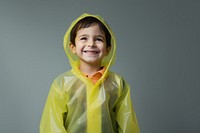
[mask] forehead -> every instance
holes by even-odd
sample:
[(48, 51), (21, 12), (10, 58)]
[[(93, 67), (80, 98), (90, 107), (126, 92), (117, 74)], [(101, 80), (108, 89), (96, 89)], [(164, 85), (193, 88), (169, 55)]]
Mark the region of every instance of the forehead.
[(99, 25), (95, 23), (89, 26), (90, 27), (81, 28), (77, 31), (77, 35), (79, 35), (77, 36), (85, 34), (86, 36), (86, 34), (89, 35), (98, 35), (105, 36), (105, 35), (104, 31), (103, 33), (99, 26)]

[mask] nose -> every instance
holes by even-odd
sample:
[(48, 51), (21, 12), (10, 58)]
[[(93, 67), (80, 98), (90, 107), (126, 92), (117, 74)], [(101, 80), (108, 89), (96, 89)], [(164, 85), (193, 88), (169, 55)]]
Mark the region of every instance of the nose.
[(96, 45), (94, 40), (90, 40), (89, 42), (88, 40), (88, 46), (91, 47), (97, 46)]

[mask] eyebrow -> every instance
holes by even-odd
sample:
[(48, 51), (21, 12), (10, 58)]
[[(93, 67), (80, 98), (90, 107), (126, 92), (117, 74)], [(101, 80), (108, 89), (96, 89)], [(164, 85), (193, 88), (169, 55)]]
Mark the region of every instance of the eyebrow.
[(101, 35), (97, 35), (96, 37), (100, 37), (105, 38), (105, 37)]
[[(88, 37), (90, 35), (86, 34), (81, 34), (83, 35), (76, 36), (79, 38), (84, 37)], [(105, 39), (105, 36), (99, 35), (95, 35), (95, 37), (100, 37), (104, 39)]]
[(83, 34), (78, 36), (77, 34), (77, 38), (83, 37), (87, 37), (88, 35), (87, 34)]

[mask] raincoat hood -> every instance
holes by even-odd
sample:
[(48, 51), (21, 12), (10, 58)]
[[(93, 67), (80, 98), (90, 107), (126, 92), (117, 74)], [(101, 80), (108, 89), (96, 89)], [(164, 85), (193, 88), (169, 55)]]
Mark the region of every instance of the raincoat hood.
[(111, 29), (102, 17), (97, 15), (87, 14), (89, 13), (84, 13), (75, 20), (72, 22), (70, 26), (66, 32), (65, 36), (64, 34), (64, 39), (63, 43), (64, 47), (64, 51), (65, 51), (68, 57), (70, 64), (72, 68), (72, 70), (78, 74), (76, 75), (81, 75), (80, 73), (79, 66), (79, 62), (76, 54), (72, 53), (70, 47), (70, 34), (72, 29), (78, 21), (86, 17), (92, 17), (96, 18), (102, 22), (108, 30), (111, 36), (111, 49), (109, 53), (102, 61), (101, 65), (105, 67), (106, 67), (106, 69), (102, 77), (103, 80), (107, 74), (107, 72), (110, 67), (114, 62), (115, 61), (116, 47), (116, 40), (114, 34), (111, 30)]

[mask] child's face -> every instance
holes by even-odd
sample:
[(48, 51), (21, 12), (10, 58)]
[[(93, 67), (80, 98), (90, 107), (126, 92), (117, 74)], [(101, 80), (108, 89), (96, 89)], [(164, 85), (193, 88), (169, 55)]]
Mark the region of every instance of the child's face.
[(104, 33), (102, 33), (97, 24), (94, 24), (89, 27), (78, 30), (75, 40), (75, 45), (71, 45), (72, 52), (75, 53), (76, 53), (80, 60), (80, 62), (84, 62), (84, 63), (96, 65), (100, 65), (103, 58), (109, 53), (110, 47), (106, 47), (106, 38)]

